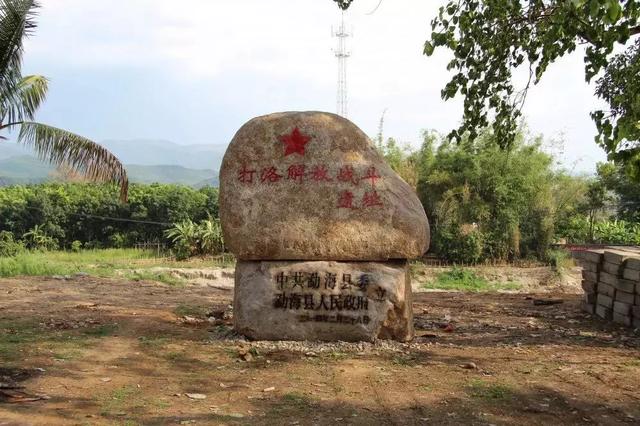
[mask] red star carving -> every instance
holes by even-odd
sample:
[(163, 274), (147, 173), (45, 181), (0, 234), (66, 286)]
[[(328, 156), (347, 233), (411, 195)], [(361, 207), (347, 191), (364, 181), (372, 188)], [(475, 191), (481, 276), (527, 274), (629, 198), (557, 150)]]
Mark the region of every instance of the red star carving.
[(279, 140), (286, 145), (285, 154), (283, 155), (287, 156), (291, 154), (297, 153), (304, 156), (305, 150), (305, 146), (311, 139), (311, 137), (303, 134), (296, 126), (290, 134), (280, 136)]

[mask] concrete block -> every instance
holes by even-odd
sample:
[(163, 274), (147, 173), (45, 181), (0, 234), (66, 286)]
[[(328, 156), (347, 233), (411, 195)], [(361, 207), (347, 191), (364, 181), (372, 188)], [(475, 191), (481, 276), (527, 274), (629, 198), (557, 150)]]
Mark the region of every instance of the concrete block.
[(597, 304), (608, 308), (612, 308), (613, 306), (614, 300), (612, 297), (604, 295), (605, 294), (598, 294), (597, 299)]
[(578, 260), (580, 266), (586, 271), (598, 273), (600, 270), (600, 263), (595, 263), (586, 261), (582, 261)]
[(595, 272), (592, 272), (584, 270), (583, 269), (582, 274), (583, 279), (594, 282), (598, 282), (599, 278), (599, 274)]
[(595, 312), (597, 316), (603, 319), (607, 320), (611, 320), (613, 315), (613, 313), (612, 309), (601, 305), (596, 305)]
[[(604, 272), (600, 272), (599, 277), (599, 282), (603, 282), (611, 285), (615, 285), (616, 284), (618, 279), (617, 276)], [(583, 272), (583, 278), (584, 276), (584, 270)]]
[(634, 293), (630, 293), (618, 290), (615, 294), (614, 300), (629, 304), (629, 305), (633, 305), (635, 302), (635, 295)]
[(603, 294), (612, 298), (615, 296), (615, 289), (612, 285), (604, 283), (598, 283), (597, 290), (598, 294)]
[(579, 251), (573, 251), (572, 254), (574, 258), (597, 264), (601, 263), (603, 256), (604, 250), (581, 250)]
[(614, 285), (615, 288), (622, 291), (630, 293), (634, 293), (636, 288), (636, 284), (637, 284), (635, 281), (627, 280), (619, 277)]
[(620, 264), (616, 264), (607, 262), (603, 262), (602, 265), (602, 271), (603, 271), (616, 276), (622, 276), (623, 266)]
[(640, 270), (636, 270), (628, 268), (623, 269), (623, 278), (626, 279), (638, 282), (640, 281)]
[(582, 280), (581, 284), (583, 289), (586, 293), (596, 293), (597, 291), (597, 283), (592, 281)]
[(626, 268), (640, 271), (640, 257), (636, 257), (632, 258), (626, 260), (625, 265)]
[(582, 310), (588, 313), (593, 315), (595, 313), (595, 309), (596, 305), (594, 304), (583, 302), (582, 305)]
[(629, 252), (621, 250), (605, 250), (604, 254), (604, 258), (605, 262), (613, 263), (619, 265), (623, 263), (630, 258), (634, 254)]
[(621, 324), (627, 326), (631, 326), (632, 324), (632, 318), (629, 316), (620, 314), (614, 311), (613, 314), (612, 318), (615, 323)]
[(613, 305), (613, 310), (614, 312), (622, 315), (631, 316), (631, 309), (633, 305), (626, 303), (615, 301)]
[(595, 304), (597, 299), (597, 294), (593, 293), (585, 293), (583, 297), (583, 301), (586, 303), (591, 304)]

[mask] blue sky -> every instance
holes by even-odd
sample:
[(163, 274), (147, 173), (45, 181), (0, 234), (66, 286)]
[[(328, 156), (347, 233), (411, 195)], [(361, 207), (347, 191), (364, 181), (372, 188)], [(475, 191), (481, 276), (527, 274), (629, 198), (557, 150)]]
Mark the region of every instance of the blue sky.
[[(331, 27), (339, 23), (340, 14), (331, 0), (180, 0), (118, 0), (41, 0), (39, 29), (26, 45), (25, 72), (43, 74), (51, 79), (50, 97), (37, 118), (41, 121), (71, 130), (98, 141), (109, 139), (165, 139), (182, 144), (210, 143), (227, 144), (241, 125), (254, 116), (282, 110), (335, 110), (337, 66), (332, 50)], [(369, 135), (375, 135), (382, 111), (386, 110), (385, 133), (403, 142), (419, 145), (421, 129), (434, 129), (444, 133), (455, 127), (461, 117), (461, 101), (441, 101), (440, 90), (448, 80), (446, 51), (429, 58), (421, 56), (422, 44), (429, 34), (430, 22), (442, 1), (384, 0), (374, 15), (368, 15), (379, 0), (356, 0), (346, 17), (355, 35), (349, 42), (353, 55), (348, 64), (349, 92), (349, 117)], [(595, 128), (587, 113), (600, 105), (584, 81), (582, 57), (575, 54), (552, 66), (540, 85), (531, 89), (524, 112), (531, 132), (545, 134), (547, 149), (557, 154), (566, 168), (578, 172), (593, 172), (595, 163), (606, 158), (593, 141)]]

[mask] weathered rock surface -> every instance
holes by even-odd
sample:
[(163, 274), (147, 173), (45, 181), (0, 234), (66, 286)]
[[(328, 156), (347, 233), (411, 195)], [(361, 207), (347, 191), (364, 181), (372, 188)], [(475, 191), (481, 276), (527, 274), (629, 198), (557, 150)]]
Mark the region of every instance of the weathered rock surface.
[(274, 114), (253, 119), (238, 131), (225, 154), (220, 174), (220, 213), (225, 241), (228, 247), (239, 259), (252, 260), (272, 259), (293, 260), (381, 260), (414, 258), (422, 255), (428, 248), (429, 226), (424, 210), (413, 189), (388, 166), (365, 134), (351, 122), (337, 115), (318, 112), (292, 112)]
[(392, 261), (383, 263), (367, 262), (299, 261), (238, 261), (236, 269), (234, 304), (234, 325), (236, 331), (254, 340), (314, 340), (371, 341), (377, 338), (407, 341), (413, 338), (413, 320), (411, 290), (406, 261)]

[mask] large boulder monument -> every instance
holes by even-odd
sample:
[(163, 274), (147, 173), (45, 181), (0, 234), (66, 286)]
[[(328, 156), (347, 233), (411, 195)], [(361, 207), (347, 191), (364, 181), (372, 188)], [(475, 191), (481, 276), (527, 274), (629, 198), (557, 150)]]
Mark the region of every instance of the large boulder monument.
[(429, 247), (429, 226), (425, 212), (413, 189), (390, 168), (365, 134), (351, 122), (337, 115), (323, 112), (286, 112), (253, 118), (238, 131), (225, 153), (220, 173), (220, 216), (226, 245), (238, 260), (235, 274), (234, 321), (236, 331), (252, 339), (281, 340), (320, 340), (371, 341), (379, 338), (406, 341), (413, 338), (412, 298), (407, 260), (421, 256)]

